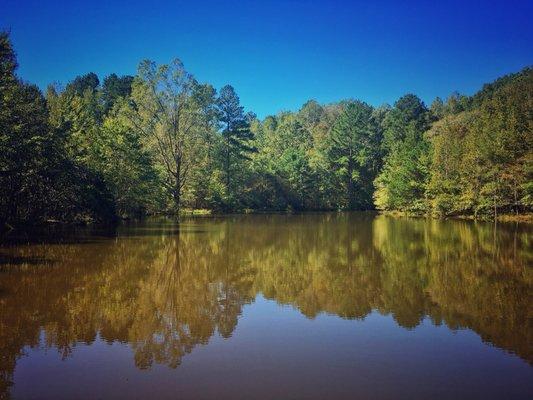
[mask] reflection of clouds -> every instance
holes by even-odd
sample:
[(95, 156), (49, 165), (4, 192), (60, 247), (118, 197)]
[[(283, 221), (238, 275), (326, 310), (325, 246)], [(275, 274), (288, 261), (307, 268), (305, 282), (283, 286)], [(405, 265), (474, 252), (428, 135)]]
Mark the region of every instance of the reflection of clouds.
[[(532, 276), (527, 264), (532, 258), (526, 229), (503, 225), (494, 233), (493, 225), (454, 221), (431, 221), (333, 213), (298, 216), (257, 216), (196, 220), (193, 224), (137, 226), (113, 240), (86, 241), (82, 244), (49, 244), (14, 247), (3, 250), (4, 259), (21, 261), (3, 264), (12, 272), (0, 274), (0, 393), (5, 393), (17, 358), (21, 356), (23, 347), (38, 345), (43, 330), (45, 346), (56, 348), (67, 358), (76, 342), (93, 343), (98, 333), (105, 342), (120, 341), (131, 345), (138, 368), (150, 368), (155, 362), (177, 367), (185, 355), (206, 342), (217, 332), (226, 339), (232, 335), (244, 305), (252, 301), (258, 292), (281, 303), (293, 305), (310, 319), (323, 312), (346, 318), (363, 318), (373, 310), (392, 315), (398, 324), (406, 328), (415, 328), (426, 315), (436, 323), (445, 323), (452, 328), (466, 327), (475, 330), (485, 340), (515, 353), (530, 362), (533, 358), (528, 345), (531, 332), (527, 319)], [(44, 271), (38, 260), (55, 260)]]

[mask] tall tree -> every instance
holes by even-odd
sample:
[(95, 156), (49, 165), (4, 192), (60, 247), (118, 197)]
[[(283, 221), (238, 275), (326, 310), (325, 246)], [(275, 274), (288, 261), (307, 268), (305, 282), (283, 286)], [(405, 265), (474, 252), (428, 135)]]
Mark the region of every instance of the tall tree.
[(223, 125), (222, 135), (223, 137), (223, 166), (225, 178), (225, 183), (228, 193), (232, 193), (232, 178), (240, 162), (245, 159), (248, 159), (248, 155), (255, 150), (250, 143), (253, 138), (253, 135), (250, 129), (250, 122), (253, 117), (251, 114), (245, 114), (243, 108), (240, 104), (239, 98), (232, 86), (226, 85), (221, 89), (217, 102), (219, 113), (219, 118)]
[(414, 131), (418, 133), (424, 132), (428, 126), (427, 109), (424, 103), (415, 95), (408, 94), (403, 96), (395, 102), (394, 107), (388, 112), (383, 121), (384, 137), (383, 144), (386, 151), (390, 152), (404, 140), (407, 135), (408, 130)]
[(186, 71), (181, 60), (175, 60), (169, 65), (157, 66), (154, 62), (146, 60), (139, 65), (138, 74), (134, 80), (132, 92), (132, 106), (129, 111), (129, 117), (133, 126), (144, 138), (146, 145), (150, 147), (157, 158), (164, 177), (163, 184), (173, 200), (173, 207), (176, 212), (180, 211), (182, 193), (194, 165), (202, 138), (198, 128), (203, 117), (202, 107), (193, 95), (198, 84), (192, 75)]
[(335, 123), (328, 139), (327, 155), (332, 167), (339, 178), (345, 192), (344, 200), (339, 206), (351, 209), (367, 209), (372, 207), (372, 194), (373, 188), (372, 183), (377, 172), (373, 163), (375, 158), (379, 157), (380, 131), (373, 117), (373, 110), (371, 106), (359, 101), (353, 101), (345, 105), (343, 111)]
[(279, 122), (275, 130), (268, 132), (268, 145), (263, 147), (265, 154), (259, 159), (266, 168), (262, 171), (269, 171), (277, 177), (279, 182), (284, 182), (281, 186), (283, 195), (290, 208), (298, 210), (305, 210), (313, 204), (313, 198), (316, 194), (316, 188), (313, 168), (310, 164), (310, 152), (313, 145), (311, 133), (301, 124), (296, 114), (279, 114)]
[(430, 161), (429, 152), (429, 145), (424, 135), (429, 125), (429, 113), (423, 102), (415, 95), (409, 94), (400, 98), (383, 120), (384, 135), (383, 148), (385, 152), (384, 166), (382, 171), (376, 180), (375, 203), (379, 209), (410, 211), (415, 211), (419, 212), (427, 210), (426, 192), (429, 176), (428, 165)]
[(201, 139), (201, 146), (197, 149), (197, 153), (195, 161), (195, 167), (192, 169), (187, 192), (185, 194), (185, 198), (189, 206), (193, 208), (200, 208), (213, 209), (218, 207), (216, 199), (220, 181), (216, 169), (216, 151), (220, 143), (218, 112), (216, 105), (216, 91), (211, 84), (200, 84), (195, 87), (193, 94), (194, 101), (198, 106), (202, 117), (198, 120), (198, 124), (197, 128)]
[(16, 56), (7, 33), (0, 31), (0, 197), (0, 230), (4, 223), (17, 221), (36, 222), (50, 214), (51, 204), (50, 190), (55, 181), (51, 171), (57, 150), (61, 147), (55, 143), (48, 126), (48, 116), (45, 99), (39, 89), (34, 85), (23, 83), (14, 75), (17, 65)]

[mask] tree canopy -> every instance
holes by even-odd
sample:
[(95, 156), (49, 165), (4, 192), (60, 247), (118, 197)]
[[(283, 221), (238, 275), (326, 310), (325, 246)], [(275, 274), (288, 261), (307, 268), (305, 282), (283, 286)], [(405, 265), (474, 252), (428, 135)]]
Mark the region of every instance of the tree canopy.
[(310, 99), (296, 112), (283, 112), (260, 119), (242, 106), (236, 90), (229, 84), (217, 91), (211, 84), (198, 82), (179, 60), (161, 66), (149, 60), (141, 61), (136, 76), (120, 76), (114, 73), (102, 79), (92, 72), (78, 76), (64, 86), (50, 86), (44, 95), (35, 85), (24, 82), (16, 75), (17, 61), (8, 33), (0, 33), (0, 225), (51, 220), (111, 222), (118, 217), (133, 217), (158, 213), (179, 213), (183, 208), (233, 212), (252, 210), (383, 210), (442, 216), (469, 215), (495, 217), (502, 213), (531, 213), (533, 206), (533, 71), (530, 67), (492, 82), (470, 97), (453, 92), (446, 101), (437, 97), (428, 108), (415, 94), (404, 95), (391, 106), (374, 107), (362, 101), (351, 99), (327, 105)]

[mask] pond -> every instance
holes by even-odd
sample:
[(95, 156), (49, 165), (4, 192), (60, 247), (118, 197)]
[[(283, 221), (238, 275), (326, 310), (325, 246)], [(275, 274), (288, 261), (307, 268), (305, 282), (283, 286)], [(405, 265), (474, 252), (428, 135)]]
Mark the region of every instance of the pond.
[(56, 229), (27, 236), (12, 235), (0, 248), (0, 398), (29, 399), (87, 399), (142, 398), (165, 399), (449, 399), (533, 399), (532, 339), (533, 225), (397, 218), (367, 213), (318, 213), (298, 215), (250, 215), (184, 219), (178, 224), (166, 218), (126, 224), (112, 230), (90, 229), (62, 232)]

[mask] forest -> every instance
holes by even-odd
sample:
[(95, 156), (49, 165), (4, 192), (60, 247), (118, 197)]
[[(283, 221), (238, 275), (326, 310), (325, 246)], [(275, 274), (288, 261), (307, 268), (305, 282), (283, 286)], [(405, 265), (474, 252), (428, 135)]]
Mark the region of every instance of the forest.
[(0, 227), (47, 222), (106, 222), (157, 214), (177, 215), (185, 210), (207, 210), (214, 213), (275, 211), (340, 210), (375, 210), (441, 217), (462, 216), (492, 218), (507, 214), (526, 215), (533, 210), (533, 69), (529, 67), (485, 85), (471, 97), (453, 92), (446, 100), (437, 98), (428, 106), (414, 94), (405, 94), (393, 104), (375, 107), (353, 98), (328, 105), (309, 100), (296, 112), (282, 112), (259, 120), (253, 112), (245, 111), (234, 88), (228, 84), (217, 91), (211, 84), (198, 82), (178, 59), (162, 66), (148, 60), (140, 61), (136, 76), (107, 75), (102, 81), (94, 72), (79, 76), (65, 85), (51, 84), (45, 92), (18, 77), (16, 54), (7, 32), (0, 33)]

